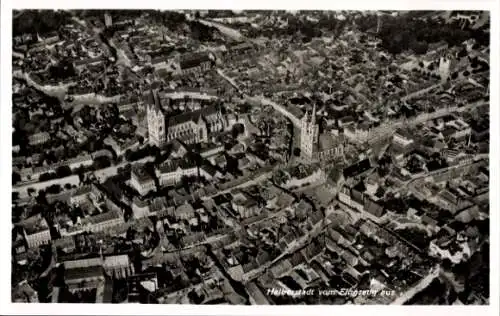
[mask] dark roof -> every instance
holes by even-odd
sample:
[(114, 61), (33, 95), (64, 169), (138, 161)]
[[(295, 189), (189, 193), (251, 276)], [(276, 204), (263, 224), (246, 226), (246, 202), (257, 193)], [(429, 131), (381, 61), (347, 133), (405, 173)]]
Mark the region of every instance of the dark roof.
[(254, 48), (254, 47), (251, 43), (245, 42), (243, 42), (230, 47), (230, 50), (233, 52), (243, 52)]
[(115, 210), (113, 210), (93, 216), (83, 219), (89, 223), (94, 224), (105, 222), (114, 219), (120, 218), (120, 214)]
[(384, 212), (384, 208), (380, 205), (370, 199), (365, 199), (364, 207), (366, 211), (378, 217), (380, 217)]
[(154, 109), (161, 109), (161, 103), (158, 90), (156, 89), (151, 89), (147, 96), (147, 100), (146, 101), (148, 105), (152, 105), (156, 108)]
[(93, 266), (89, 267), (75, 268), (65, 269), (64, 274), (65, 281), (66, 280), (68, 280), (84, 278), (91, 278), (95, 277), (104, 276), (103, 272), (103, 268), (100, 266)]
[(25, 230), (27, 235), (31, 235), (43, 231), (49, 230), (49, 227), (47, 221), (40, 215), (42, 214), (38, 214), (36, 215), (24, 220), (21, 225), (23, 226)]
[(351, 192), (351, 195), (352, 199), (358, 203), (363, 204), (364, 202), (364, 194), (361, 192), (355, 189), (354, 188)]
[(186, 150), (187, 151), (186, 147), (183, 143), (176, 139), (172, 141), (172, 150), (173, 152), (177, 152), (182, 149)]
[(135, 177), (141, 182), (149, 181), (152, 180), (152, 177), (145, 171), (143, 166), (135, 165), (132, 168), (132, 172)]
[(167, 173), (172, 172), (180, 168), (183, 170), (188, 169), (195, 167), (196, 167), (196, 163), (192, 161), (189, 159), (173, 159), (175, 160), (171, 160), (167, 161), (159, 167), (160, 172), (163, 173)]
[(309, 217), (310, 222), (314, 225), (321, 221), (324, 217), (322, 212), (320, 211), (315, 211), (310, 214)]
[(181, 69), (186, 69), (196, 67), (202, 63), (204, 62), (211, 61), (210, 56), (207, 54), (195, 54), (197, 55), (190, 56), (180, 61), (180, 65)]
[(365, 159), (363, 160), (358, 162), (344, 169), (343, 172), (345, 178), (354, 177), (362, 173), (371, 168), (371, 165), (369, 159)]
[(217, 113), (221, 109), (217, 106), (215, 105), (211, 105), (204, 108), (190, 112), (177, 115), (168, 119), (168, 125), (169, 127), (185, 123), (191, 121), (196, 122), (201, 118), (212, 115)]
[(212, 176), (213, 176), (217, 173), (217, 169), (211, 165), (210, 164), (206, 164), (202, 166), (202, 169), (207, 173)]
[(445, 129), (441, 132), (444, 137), (448, 137), (456, 132), (456, 129), (450, 126), (450, 127), (445, 128)]
[(100, 57), (95, 57), (97, 58), (91, 58), (79, 60), (75, 60), (74, 63), (77, 66), (88, 64), (96, 62), (100, 62), (104, 61), (104, 59)]

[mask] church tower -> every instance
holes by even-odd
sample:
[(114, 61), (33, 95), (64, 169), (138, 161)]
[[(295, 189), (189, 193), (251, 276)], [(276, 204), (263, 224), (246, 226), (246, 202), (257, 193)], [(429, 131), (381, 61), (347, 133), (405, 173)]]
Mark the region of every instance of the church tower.
[(109, 28), (110, 27), (112, 26), (112, 18), (110, 14), (109, 13), (105, 13), (104, 17), (105, 19), (105, 26)]
[(450, 56), (445, 55), (440, 57), (439, 66), (439, 73), (442, 83), (445, 83), (447, 80), (450, 74), (451, 59)]
[(165, 143), (166, 135), (165, 117), (162, 111), (160, 102), (157, 91), (151, 90), (149, 97), (148, 95), (147, 110), (147, 116), (148, 132), (149, 144), (154, 146), (161, 147)]
[(312, 159), (316, 143), (318, 142), (319, 127), (316, 123), (316, 105), (314, 105), (312, 114), (310, 120), (309, 119), (307, 110), (305, 115), (301, 121), (301, 156), (307, 159)]

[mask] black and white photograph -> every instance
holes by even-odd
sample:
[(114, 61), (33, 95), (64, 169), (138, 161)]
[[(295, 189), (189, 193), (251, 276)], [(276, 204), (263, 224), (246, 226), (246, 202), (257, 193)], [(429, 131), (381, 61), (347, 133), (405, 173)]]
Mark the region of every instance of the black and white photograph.
[[(10, 50), (11, 72), (2, 67), (2, 80), (10, 76), (9, 90), (1, 93), (10, 102), (12, 147), (3, 148), (2, 155), (11, 155), (10, 174), (1, 174), (11, 188), (10, 219), (6, 217), (4, 230), (10, 232), (10, 256), (2, 249), (10, 274), (10, 303), (71, 303), (65, 313), (78, 313), (78, 303), (101, 304), (252, 305), (491, 305), (490, 278), (490, 250), (490, 132), (490, 52), (493, 23), (490, 10), (448, 10), (311, 10), (155, 9), (63, 9), (11, 8), (11, 40), (1, 42)], [(491, 229), (499, 230), (497, 220)]]

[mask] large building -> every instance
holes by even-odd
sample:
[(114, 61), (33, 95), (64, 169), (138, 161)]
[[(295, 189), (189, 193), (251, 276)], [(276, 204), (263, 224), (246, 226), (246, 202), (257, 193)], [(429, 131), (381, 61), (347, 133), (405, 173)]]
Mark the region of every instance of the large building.
[(148, 99), (147, 108), (148, 139), (150, 144), (158, 147), (162, 146), (165, 142), (166, 131), (165, 124), (165, 117), (162, 111), (159, 97), (157, 91), (151, 91)]
[(207, 142), (209, 134), (222, 131), (226, 128), (226, 123), (219, 106), (213, 105), (207, 106), (201, 109), (166, 118), (163, 112), (160, 99), (157, 91), (151, 91), (147, 101), (147, 112), (148, 134), (150, 144), (159, 147), (163, 146), (166, 142), (170, 142), (177, 139), (187, 144)]
[(179, 70), (180, 74), (185, 75), (187, 74), (200, 75), (204, 72), (208, 71), (214, 63), (214, 58), (213, 54), (202, 52), (204, 53), (193, 54), (182, 56), (179, 63)]
[(46, 220), (39, 214), (38, 214), (25, 220), (22, 224), (24, 231), (24, 236), (27, 244), (29, 248), (35, 248), (49, 243), (51, 240), (50, 228)]
[(318, 141), (319, 127), (316, 123), (316, 105), (314, 105), (311, 117), (309, 120), (308, 112), (307, 110), (305, 114), (301, 121), (301, 154), (304, 158), (313, 159), (314, 149)]
[(343, 155), (344, 152), (343, 139), (335, 136), (330, 133), (322, 133), (320, 136), (319, 130), (319, 126), (316, 122), (316, 105), (314, 105), (310, 119), (307, 112), (301, 120), (301, 156), (305, 159), (318, 159), (322, 161), (330, 159), (334, 157)]
[(131, 171), (131, 175), (130, 184), (139, 194), (143, 196), (152, 191), (156, 189), (154, 180), (143, 168), (143, 166), (134, 166)]
[(112, 18), (110, 14), (109, 13), (105, 13), (104, 18), (105, 16), (105, 23), (106, 27), (111, 27), (112, 25)]

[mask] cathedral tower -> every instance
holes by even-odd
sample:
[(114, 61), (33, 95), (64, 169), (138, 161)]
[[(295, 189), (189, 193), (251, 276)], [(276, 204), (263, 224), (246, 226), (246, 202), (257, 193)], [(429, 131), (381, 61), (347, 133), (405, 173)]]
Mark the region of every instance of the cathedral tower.
[(445, 55), (440, 58), (439, 65), (439, 73), (442, 83), (446, 82), (450, 74), (451, 59), (450, 57)]
[(316, 123), (316, 105), (314, 105), (312, 114), (310, 120), (309, 119), (307, 110), (305, 115), (301, 121), (301, 156), (307, 159), (312, 159), (317, 142), (318, 141), (319, 127)]
[(149, 144), (154, 146), (161, 147), (165, 143), (166, 135), (165, 117), (162, 111), (160, 102), (159, 97), (157, 91), (151, 90), (149, 97), (148, 95), (147, 110), (147, 116), (148, 132)]

